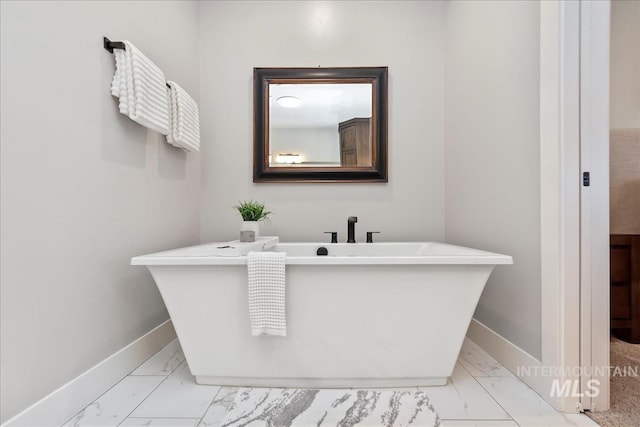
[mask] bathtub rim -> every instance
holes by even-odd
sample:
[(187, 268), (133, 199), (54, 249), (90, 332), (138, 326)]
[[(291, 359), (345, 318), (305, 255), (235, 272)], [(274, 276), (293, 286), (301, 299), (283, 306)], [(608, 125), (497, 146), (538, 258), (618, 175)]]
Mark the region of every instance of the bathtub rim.
[[(373, 244), (380, 246), (388, 246), (406, 244), (424, 245), (434, 243), (456, 249), (465, 249), (473, 252), (468, 254), (426, 255), (395, 255), (373, 256), (287, 256), (286, 265), (506, 265), (513, 264), (513, 258), (510, 256), (477, 249), (437, 242), (381, 242)], [(208, 247), (222, 244), (226, 242), (209, 242), (203, 244), (138, 256), (131, 258), (131, 265), (155, 266), (202, 265), (247, 265), (247, 256), (219, 256), (206, 254), (200, 255), (189, 254), (185, 255), (175, 254), (180, 251), (202, 247), (204, 249)], [(319, 242), (281, 242), (281, 245), (303, 245), (326, 246), (332, 245)]]

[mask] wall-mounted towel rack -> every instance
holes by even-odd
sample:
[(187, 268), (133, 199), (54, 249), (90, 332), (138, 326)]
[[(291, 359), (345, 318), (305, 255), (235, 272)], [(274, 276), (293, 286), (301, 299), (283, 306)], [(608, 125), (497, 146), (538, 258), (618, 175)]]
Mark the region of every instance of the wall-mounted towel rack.
[[(125, 45), (123, 42), (117, 41), (112, 41), (107, 38), (108, 37), (103, 37), (103, 47), (109, 52), (113, 54), (113, 50), (116, 49), (125, 49)], [(171, 87), (167, 84), (166, 83), (167, 89)]]
[(103, 47), (108, 51), (113, 54), (113, 49), (125, 49), (125, 44), (122, 42), (114, 42), (110, 41), (107, 37), (103, 37)]

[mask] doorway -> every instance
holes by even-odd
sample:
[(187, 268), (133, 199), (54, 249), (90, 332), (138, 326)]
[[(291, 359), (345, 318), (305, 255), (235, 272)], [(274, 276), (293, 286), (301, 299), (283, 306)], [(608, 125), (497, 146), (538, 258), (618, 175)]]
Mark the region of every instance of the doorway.
[[(633, 243), (640, 244), (640, 2), (612, 0), (610, 4), (610, 26), (602, 18), (604, 2), (581, 2), (580, 91), (580, 163), (583, 182), (580, 193), (580, 328), (581, 406), (591, 412), (590, 416), (603, 425), (637, 425), (640, 418), (640, 394), (633, 391), (640, 388), (640, 379), (631, 377), (640, 367), (640, 344), (629, 344), (619, 338), (633, 339), (633, 327), (636, 315), (640, 320), (640, 266), (634, 267), (640, 257), (640, 247), (634, 249)], [(597, 394), (589, 388), (598, 384)], [(632, 358), (637, 351), (637, 360)]]

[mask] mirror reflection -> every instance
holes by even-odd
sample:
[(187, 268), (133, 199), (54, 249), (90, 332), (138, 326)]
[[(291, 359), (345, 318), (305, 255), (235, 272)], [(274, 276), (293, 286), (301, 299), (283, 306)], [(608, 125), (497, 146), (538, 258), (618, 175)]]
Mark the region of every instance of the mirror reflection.
[(384, 182), (388, 182), (387, 137), (387, 117), (388, 67), (342, 67), (318, 68), (254, 68), (253, 155), (253, 182)]
[(316, 83), (290, 84), (272, 83), (268, 85), (269, 107), (269, 167), (317, 167), (372, 166), (372, 133), (371, 128), (372, 106), (372, 83)]

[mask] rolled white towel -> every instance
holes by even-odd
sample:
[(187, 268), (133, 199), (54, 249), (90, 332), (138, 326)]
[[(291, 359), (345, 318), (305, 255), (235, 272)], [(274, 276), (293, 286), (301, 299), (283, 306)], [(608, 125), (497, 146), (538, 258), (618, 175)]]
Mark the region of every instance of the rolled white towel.
[(186, 151), (199, 151), (200, 142), (199, 110), (197, 104), (189, 94), (180, 86), (176, 82), (168, 81), (167, 83), (170, 88), (169, 92), (170, 130), (167, 136), (167, 142)]
[(112, 95), (119, 98), (119, 111), (145, 127), (165, 135), (169, 134), (169, 107), (167, 89), (164, 75), (161, 70), (129, 41), (124, 41), (125, 49), (113, 49), (116, 60), (116, 71), (113, 77), (111, 91)]

